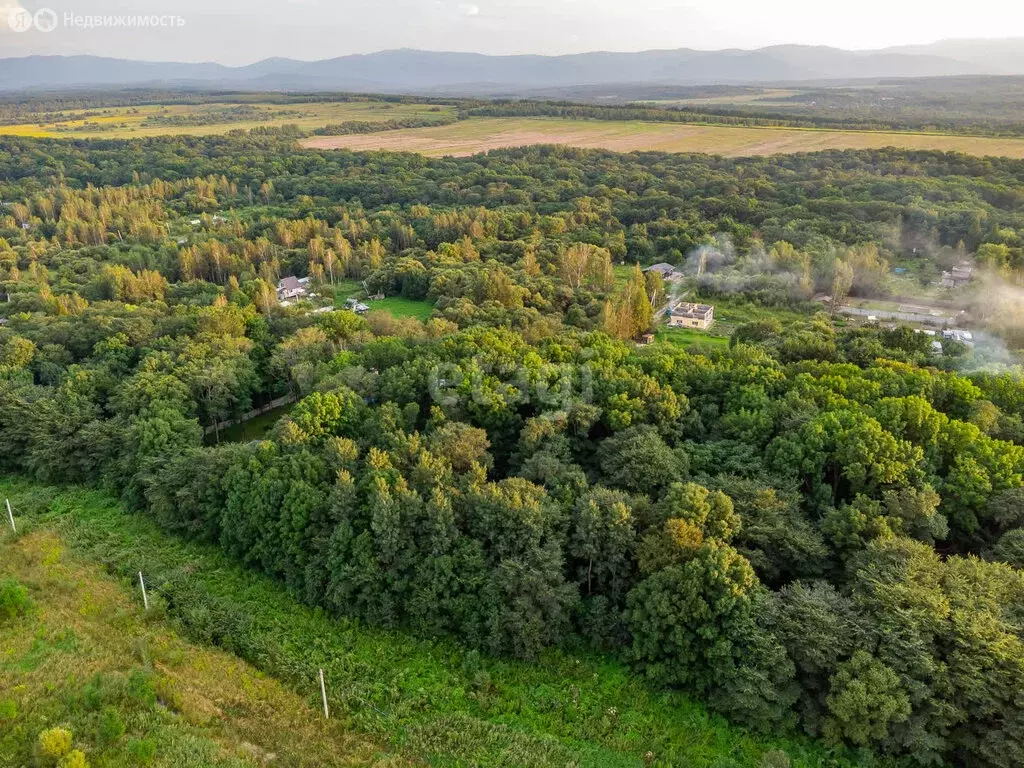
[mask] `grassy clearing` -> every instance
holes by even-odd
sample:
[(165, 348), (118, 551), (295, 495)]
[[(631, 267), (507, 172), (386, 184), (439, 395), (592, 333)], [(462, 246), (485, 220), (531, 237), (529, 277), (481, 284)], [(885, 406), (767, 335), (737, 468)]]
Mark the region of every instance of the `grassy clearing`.
[(398, 296), (367, 302), (372, 311), (385, 311), (396, 317), (412, 317), (422, 321), (428, 319), (433, 311), (433, 304), (427, 301), (410, 299)]
[(739, 299), (718, 297), (714, 299), (700, 299), (705, 303), (715, 305), (715, 324), (712, 331), (729, 326), (727, 335), (731, 334), (733, 327), (745, 323), (774, 318), (780, 321), (783, 325), (807, 320), (809, 315), (792, 309), (784, 308), (767, 307)]
[(763, 88), (752, 92), (726, 95), (672, 99), (656, 99), (639, 102), (656, 106), (669, 107), (692, 106), (742, 105), (749, 106), (773, 106), (777, 104), (786, 104), (785, 99), (807, 92), (798, 90), (774, 88)]
[(334, 305), (339, 308), (344, 307), (345, 301), (349, 298), (355, 297), (369, 306), (371, 311), (384, 311), (397, 318), (411, 317), (424, 321), (430, 317), (433, 311), (433, 303), (423, 300), (416, 300), (399, 296), (389, 297), (378, 300), (367, 300), (365, 292), (361, 283), (354, 280), (346, 280), (336, 284), (334, 292)]
[(708, 332), (685, 329), (664, 327), (658, 330), (656, 337), (658, 341), (665, 341), (674, 345), (689, 349), (704, 347), (713, 348), (717, 347), (728, 346), (730, 339), (726, 336), (712, 335)]
[(342, 280), (335, 283), (334, 288), (334, 302), (336, 307), (340, 308), (344, 306), (344, 302), (349, 298), (365, 295), (362, 283), (356, 280)]
[[(153, 612), (175, 622), (191, 638), (218, 644), (310, 695), (307, 703), (316, 702), (316, 669), (323, 666), (331, 683), (331, 704), (340, 725), (355, 728), (433, 766), (662, 766), (760, 768), (783, 750), (796, 767), (859, 765), (803, 740), (765, 739), (735, 728), (678, 693), (652, 690), (612, 658), (553, 650), (533, 664), (488, 658), (447, 641), (425, 640), (329, 617), (297, 602), (282, 586), (226, 559), (218, 550), (168, 536), (142, 515), (127, 515), (105, 494), (94, 491), (53, 489), (21, 481), (0, 481), (0, 495), (10, 496), (27, 537), (42, 529), (55, 531), (76, 557), (102, 563), (127, 586), (143, 568), (153, 585)], [(14, 549), (9, 532), (0, 542), (5, 552)]]
[(613, 273), (615, 281), (615, 289), (622, 289), (629, 281), (632, 275), (636, 265), (635, 263), (626, 263), (613, 265)]
[[(379, 122), (414, 118), (440, 120), (453, 114), (453, 107), (427, 104), (400, 104), (385, 102), (324, 102), (318, 103), (277, 104), (264, 103), (246, 104), (263, 113), (244, 120), (218, 120), (218, 116), (240, 105), (231, 103), (217, 103), (194, 105), (150, 105), (79, 110), (68, 110), (64, 114), (71, 119), (59, 122), (29, 122), (13, 125), (0, 125), (0, 135), (81, 138), (85, 137), (126, 138), (162, 135), (207, 135), (260, 126), (296, 125), (305, 130), (348, 121)], [(180, 125), (163, 125), (158, 122), (167, 119), (182, 122), (202, 122), (206, 124)]]
[[(221, 443), (230, 442), (248, 442), (265, 438), (277, 422), (294, 408), (295, 404), (291, 403), (278, 408), (273, 409), (250, 420), (221, 430), (219, 438)], [(209, 445), (217, 441), (214, 435), (208, 435), (206, 441)]]
[(732, 334), (739, 325), (751, 322), (770, 319), (776, 319), (784, 326), (807, 320), (810, 316), (791, 309), (766, 307), (733, 298), (699, 299), (688, 295), (686, 300), (699, 301), (713, 305), (715, 309), (715, 321), (708, 331), (701, 331), (679, 328), (672, 328), (662, 325), (657, 332), (656, 336), (659, 341), (666, 341), (672, 344), (686, 348), (704, 347), (711, 348), (726, 346)]
[(1024, 158), (1024, 138), (993, 138), (896, 132), (845, 131), (810, 129), (712, 126), (633, 121), (594, 121), (542, 118), (479, 118), (444, 126), (410, 129), (372, 134), (310, 138), (303, 141), (306, 147), (369, 150), (411, 151), (431, 156), (466, 156), (494, 149), (539, 144), (560, 144), (625, 152), (636, 151), (696, 152), (735, 156), (755, 156), (836, 149), (872, 149), (891, 147), (911, 149), (957, 151), (976, 155)]
[(397, 766), (409, 764), (402, 757), (386, 755), (369, 737), (352, 735), (340, 721), (326, 721), (310, 702), (228, 653), (189, 642), (172, 629), (166, 612), (157, 607), (145, 614), (136, 592), (69, 548), (64, 540), (51, 529), (29, 525), (25, 534), (0, 540), (0, 580), (24, 586), (31, 602), (27, 613), (0, 623), (0, 766), (51, 765), (39, 756), (40, 733), (58, 727), (70, 732), (70, 748), (81, 751), (92, 766), (146, 766), (180, 768), (261, 766), (269, 762), (279, 766)]

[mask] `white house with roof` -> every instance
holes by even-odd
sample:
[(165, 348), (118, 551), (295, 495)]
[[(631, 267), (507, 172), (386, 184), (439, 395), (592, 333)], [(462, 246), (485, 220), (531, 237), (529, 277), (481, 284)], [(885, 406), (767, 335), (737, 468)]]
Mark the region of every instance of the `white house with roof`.
[(299, 278), (293, 276), (289, 276), (279, 280), (277, 287), (277, 295), (279, 301), (289, 301), (306, 297), (308, 293), (308, 287), (309, 277)]
[(679, 302), (670, 308), (667, 314), (667, 322), (670, 327), (689, 328), (700, 330), (708, 330), (714, 321), (714, 306), (685, 302)]

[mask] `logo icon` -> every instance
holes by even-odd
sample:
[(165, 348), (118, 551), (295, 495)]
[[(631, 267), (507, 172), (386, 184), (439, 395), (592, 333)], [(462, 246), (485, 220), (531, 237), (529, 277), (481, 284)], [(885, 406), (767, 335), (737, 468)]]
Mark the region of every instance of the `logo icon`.
[(0, 6), (0, 18), (6, 17), (9, 28), (13, 31), (20, 33), (29, 31), (33, 28), (44, 33), (53, 31), (58, 25), (58, 17), (56, 12), (48, 8), (42, 8), (33, 13), (19, 6), (13, 6), (8, 3)]
[(33, 18), (36, 29), (45, 33), (53, 31), (56, 28), (58, 21), (56, 12), (48, 8), (42, 8), (36, 12)]
[(32, 14), (23, 8), (18, 7), (9, 9), (8, 8), (7, 19), (10, 29), (16, 32), (25, 32), (32, 28), (34, 21)]

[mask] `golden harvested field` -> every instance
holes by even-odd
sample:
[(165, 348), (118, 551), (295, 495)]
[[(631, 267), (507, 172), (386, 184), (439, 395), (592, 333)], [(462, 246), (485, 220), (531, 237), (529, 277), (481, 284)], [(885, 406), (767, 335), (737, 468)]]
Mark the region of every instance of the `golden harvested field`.
[(363, 150), (411, 151), (431, 156), (464, 156), (495, 149), (536, 144), (559, 144), (624, 152), (637, 151), (694, 152), (738, 156), (746, 156), (819, 151), (831, 149), (873, 149), (893, 146), (908, 149), (957, 151), (976, 155), (1024, 158), (1024, 138), (998, 138), (912, 133), (703, 126), (633, 121), (592, 121), (540, 118), (488, 118), (468, 120), (445, 126), (401, 130), (368, 134), (310, 138), (303, 141), (306, 147)]
[(386, 102), (358, 101), (284, 104), (262, 103), (225, 103), (158, 105), (143, 105), (132, 107), (111, 107), (86, 110), (66, 110), (57, 120), (51, 115), (39, 116), (37, 123), (26, 117), (26, 122), (0, 126), (0, 135), (78, 138), (130, 138), (173, 134), (202, 135), (219, 134), (238, 129), (246, 130), (259, 126), (295, 125), (305, 130), (348, 121), (377, 122), (408, 119), (442, 119), (452, 113), (452, 107), (427, 104), (402, 104)]
[(669, 107), (688, 106), (747, 105), (768, 106), (775, 104), (780, 100), (803, 93), (803, 91), (790, 89), (765, 88), (755, 92), (715, 96), (669, 99), (654, 99), (641, 102), (655, 106)]

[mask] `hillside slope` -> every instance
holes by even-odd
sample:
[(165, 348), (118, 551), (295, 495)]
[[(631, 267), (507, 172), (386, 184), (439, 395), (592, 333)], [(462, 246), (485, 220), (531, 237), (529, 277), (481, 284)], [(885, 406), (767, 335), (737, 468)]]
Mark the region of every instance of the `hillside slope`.
[(173, 627), (167, 612), (156, 607), (145, 613), (138, 593), (74, 551), (52, 527), (29, 528), (25, 535), (0, 542), (0, 592), (26, 590), (30, 604), (25, 614), (5, 621), (0, 612), (0, 766), (30, 765), (40, 749), (40, 733), (59, 727), (71, 734), (71, 748), (81, 751), (92, 765), (236, 768), (272, 764), (278, 766), (401, 766), (411, 764), (402, 757), (386, 755), (370, 737), (354, 735), (340, 719), (325, 721), (315, 704), (231, 654), (185, 640)]
[[(27, 583), (37, 607), (21, 624), (0, 627), (0, 646), (9, 648), (14, 637), (27, 638), (40, 621), (52, 622), (42, 647), (67, 670), (85, 668), (78, 650), (94, 647), (92, 638), (116, 636), (92, 655), (107, 659), (111, 675), (123, 677), (140, 665), (135, 647), (143, 648), (151, 670), (161, 670), (155, 690), (182, 690), (201, 712), (205, 701), (219, 702), (219, 730), (207, 734), (208, 749), (215, 750), (222, 733), (237, 734), (234, 745), (247, 741), (280, 755), (274, 765), (359, 765), (383, 759), (373, 747), (374, 740), (435, 766), (592, 766), (596, 768), (685, 765), (689, 768), (718, 765), (759, 768), (784, 752), (793, 768), (854, 765), (831, 751), (805, 741), (754, 737), (679, 694), (654, 691), (609, 658), (552, 651), (535, 664), (491, 659), (444, 641), (429, 641), (331, 618), (292, 599), (284, 587), (234, 563), (212, 549), (165, 535), (148, 519), (127, 513), (102, 492), (46, 487), (21, 481), (1, 480), (0, 497), (10, 497), (22, 531), (17, 538), (0, 528), (0, 579), (9, 574)], [(304, 701), (262, 677), (257, 679), (290, 706), (296, 733), (259, 737), (258, 713), (280, 707), (248, 699), (245, 705), (232, 691), (253, 689), (251, 669), (228, 656), (185, 645), (164, 630), (165, 619), (194, 641), (217, 644), (310, 695)], [(344, 731), (328, 731), (350, 763), (284, 761), (287, 745), (308, 743), (311, 757), (328, 736), (317, 712), (316, 669), (326, 669), (333, 718), (368, 735), (348, 742)], [(31, 683), (19, 700), (19, 711), (43, 683), (39, 645), (27, 640), (10, 663), (0, 655), (0, 691)], [(85, 736), (95, 718), (72, 721), (59, 696), (41, 702), (41, 714), (19, 713), (20, 737), (2, 748), (25, 751), (46, 722), (70, 722)], [(135, 591), (138, 568), (146, 569), (153, 617), (142, 617)], [(90, 627), (71, 640), (59, 631), (63, 618)], [(195, 691), (198, 679), (225, 679), (223, 690)], [(118, 578), (115, 583), (87, 563), (101, 563)], [(57, 667), (47, 662), (45, 678), (54, 680)]]

